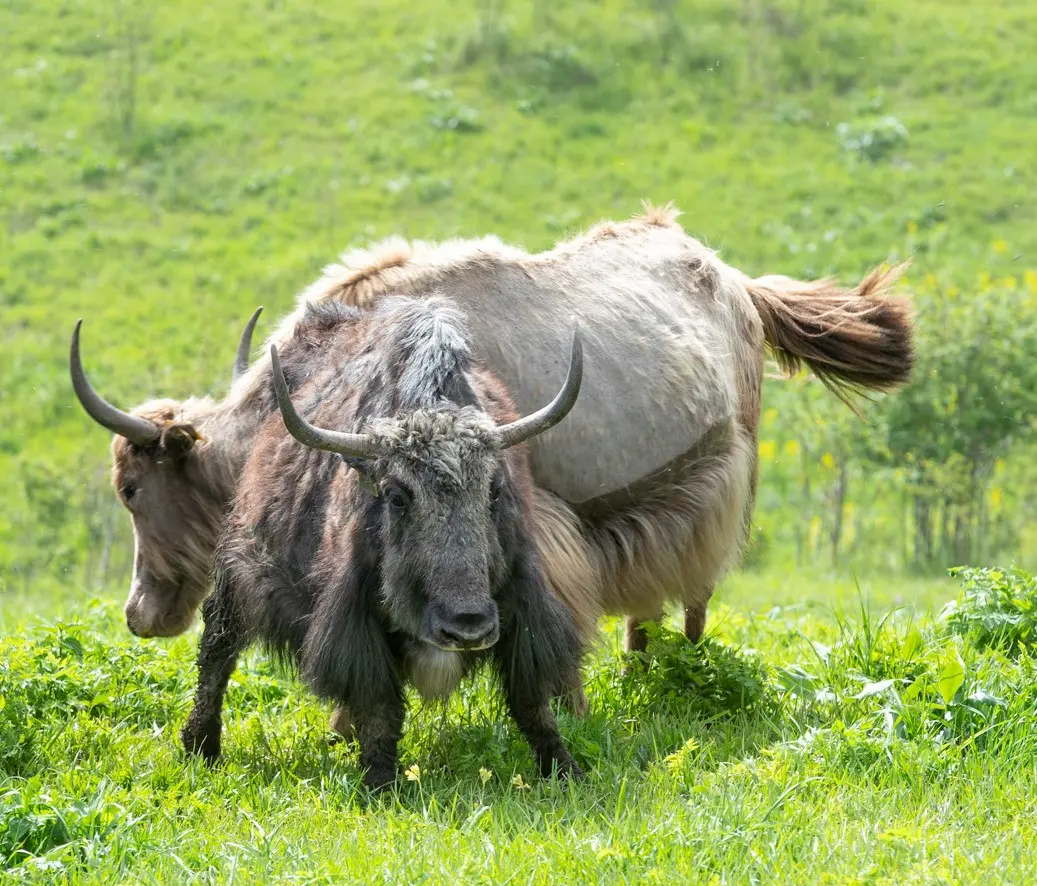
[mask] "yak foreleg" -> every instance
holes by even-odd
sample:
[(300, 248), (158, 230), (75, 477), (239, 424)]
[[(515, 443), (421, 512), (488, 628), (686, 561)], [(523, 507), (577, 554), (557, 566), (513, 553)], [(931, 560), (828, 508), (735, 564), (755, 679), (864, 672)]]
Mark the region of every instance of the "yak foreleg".
[(582, 777), (583, 773), (565, 746), (559, 731), (556, 719), (546, 696), (539, 698), (509, 681), (505, 691), (510, 712), (533, 751), (540, 774), (545, 778), (556, 772), (559, 777), (573, 779)]
[(237, 616), (229, 589), (225, 586), (219, 588), (203, 605), (204, 626), (197, 660), (198, 678), (194, 706), (180, 735), (185, 751), (190, 754), (200, 754), (207, 763), (213, 763), (220, 755), (222, 703), (229, 679), (235, 668), (238, 656), (248, 644), (247, 632)]
[[(405, 713), (405, 706), (402, 695), (368, 710), (355, 710), (353, 720), (359, 745), (360, 766), (364, 771), (364, 785), (373, 791), (381, 791), (391, 786), (396, 779), (398, 764), (398, 746), (401, 736)], [(349, 710), (341, 704), (338, 711)]]

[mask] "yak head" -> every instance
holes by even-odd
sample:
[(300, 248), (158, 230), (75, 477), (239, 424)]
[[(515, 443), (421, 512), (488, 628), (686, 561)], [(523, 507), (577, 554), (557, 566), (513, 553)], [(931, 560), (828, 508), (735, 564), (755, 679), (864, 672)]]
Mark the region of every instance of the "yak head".
[[(76, 325), (71, 342), (70, 369), (74, 391), (88, 415), (112, 433), (113, 483), (118, 498), (131, 514), (135, 539), (134, 565), (129, 596), (124, 610), (129, 631), (140, 637), (169, 637), (184, 633), (192, 623), (198, 606), (208, 593), (211, 563), (226, 508), (234, 488), (234, 473), (219, 445), (202, 434), (207, 421), (219, 415), (218, 405), (206, 398), (192, 398), (185, 401), (152, 400), (127, 413), (106, 402), (89, 384), (80, 359), (80, 320)], [(253, 329), (262, 308), (251, 317), (240, 340), (232, 378), (236, 380), (246, 371)]]
[(367, 527), (377, 535), (382, 601), (395, 628), (436, 649), (455, 652), (493, 647), (499, 636), (498, 590), (503, 586), (517, 544), (531, 544), (531, 529), (519, 525), (529, 512), (516, 463), (506, 457), (506, 450), (542, 433), (562, 420), (575, 405), (582, 379), (582, 350), (578, 328), (574, 328), (568, 373), (561, 389), (550, 404), (530, 415), (500, 426), (480, 407), (443, 401), (434, 407), (402, 411), (394, 417), (369, 420), (362, 434), (319, 429), (301, 418), (292, 404), (275, 348), (271, 349), (274, 387), (284, 422), (291, 435), (307, 446), (338, 453), (357, 473), (358, 487), (370, 492)]

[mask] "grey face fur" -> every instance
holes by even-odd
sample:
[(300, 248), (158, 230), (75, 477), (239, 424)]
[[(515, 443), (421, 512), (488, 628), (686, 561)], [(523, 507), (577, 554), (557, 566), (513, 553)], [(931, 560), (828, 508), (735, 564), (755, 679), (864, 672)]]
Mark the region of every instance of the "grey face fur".
[(358, 471), (361, 482), (376, 491), (381, 562), (382, 596), (397, 629), (440, 649), (454, 651), (489, 648), (499, 635), (499, 614), (491, 589), (502, 581), (506, 566), (495, 519), (498, 509), (509, 504), (499, 500), (498, 482), (506, 468), (490, 417), (475, 408), (466, 408), (412, 412), (398, 419), (372, 421), (367, 431), (385, 454), (367, 461), (347, 460)]

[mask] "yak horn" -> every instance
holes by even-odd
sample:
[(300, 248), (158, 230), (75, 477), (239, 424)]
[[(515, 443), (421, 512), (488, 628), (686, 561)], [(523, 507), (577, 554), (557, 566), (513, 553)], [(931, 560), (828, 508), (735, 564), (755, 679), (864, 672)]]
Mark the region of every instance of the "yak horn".
[(568, 371), (561, 389), (552, 402), (536, 412), (506, 425), (497, 427), (496, 436), (502, 450), (529, 439), (549, 429), (562, 421), (575, 405), (581, 387), (583, 371), (583, 350), (578, 320), (574, 318), (571, 349)]
[(253, 314), (247, 323), (239, 341), (232, 376), (232, 383), (237, 381), (248, 370), (252, 336), (258, 319), (263, 310), (261, 305)]
[(271, 357), (273, 384), (280, 411), (286, 428), (295, 439), (307, 446), (356, 458), (372, 457), (378, 455), (380, 450), (367, 435), (326, 430), (315, 427), (303, 419), (294, 408), (275, 345), (271, 345)]
[(105, 401), (92, 387), (86, 377), (81, 363), (79, 342), (80, 328), (83, 321), (79, 319), (76, 323), (71, 342), (70, 359), (70, 372), (73, 387), (79, 401), (88, 415), (103, 427), (137, 445), (145, 445), (156, 440), (161, 432), (159, 426), (150, 421), (122, 411)]

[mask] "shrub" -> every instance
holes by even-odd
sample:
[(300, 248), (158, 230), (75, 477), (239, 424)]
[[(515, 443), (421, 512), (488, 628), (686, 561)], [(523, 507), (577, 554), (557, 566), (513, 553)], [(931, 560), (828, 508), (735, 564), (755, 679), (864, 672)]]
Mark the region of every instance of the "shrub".
[(957, 599), (948, 604), (943, 613), (950, 628), (954, 632), (967, 638), (981, 648), (994, 648), (1013, 653), (1018, 652), (1021, 647), (1032, 644), (1037, 628), (1037, 578), (1020, 569), (958, 567), (949, 571), (960, 580), (962, 587)]
[(837, 136), (843, 148), (863, 160), (877, 162), (888, 158), (893, 151), (905, 144), (908, 139), (908, 132), (905, 126), (895, 117), (887, 115), (878, 118), (860, 121), (852, 124), (844, 122), (839, 123), (836, 130)]

